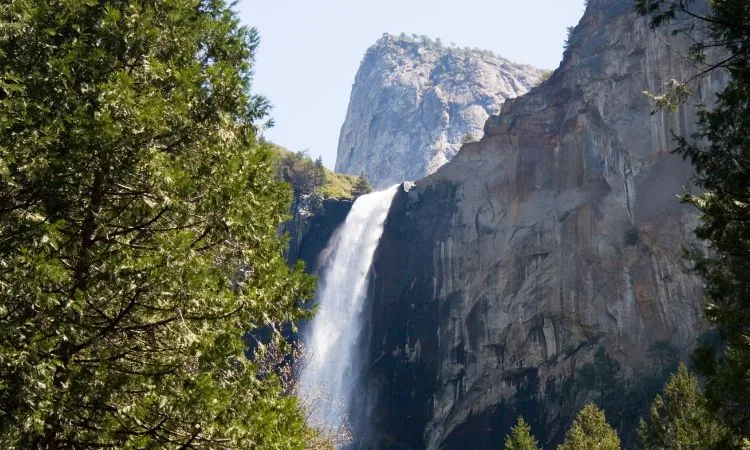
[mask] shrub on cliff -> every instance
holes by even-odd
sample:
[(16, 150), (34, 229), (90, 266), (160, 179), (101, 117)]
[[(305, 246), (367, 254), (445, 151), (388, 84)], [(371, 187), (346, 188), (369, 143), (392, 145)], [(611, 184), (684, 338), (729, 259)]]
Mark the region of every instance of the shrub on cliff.
[(321, 198), (352, 198), (354, 187), (357, 181), (356, 177), (331, 171), (325, 168), (320, 157), (313, 161), (305, 151), (292, 152), (277, 145), (270, 144), (275, 151), (276, 155), (277, 176), (291, 185), (296, 196), (312, 195)]

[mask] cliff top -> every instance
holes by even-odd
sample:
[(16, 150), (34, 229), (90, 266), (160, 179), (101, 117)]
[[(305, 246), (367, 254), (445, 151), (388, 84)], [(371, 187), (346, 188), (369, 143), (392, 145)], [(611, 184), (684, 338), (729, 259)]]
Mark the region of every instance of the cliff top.
[(426, 35), (408, 34), (403, 32), (398, 35), (385, 33), (366, 51), (365, 58), (371, 53), (380, 48), (399, 47), (406, 50), (419, 49), (431, 51), (442, 54), (451, 54), (463, 57), (475, 57), (488, 60), (495, 60), (501, 64), (520, 70), (540, 70), (530, 64), (522, 64), (513, 62), (497, 54), (493, 51), (476, 47), (461, 47), (451, 42), (446, 46), (440, 38), (432, 39)]

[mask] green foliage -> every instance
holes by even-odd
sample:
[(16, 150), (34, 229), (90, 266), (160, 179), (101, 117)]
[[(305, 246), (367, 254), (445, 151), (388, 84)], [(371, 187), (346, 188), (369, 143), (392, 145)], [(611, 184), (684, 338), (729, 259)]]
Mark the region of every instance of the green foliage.
[[(638, 0), (637, 7), (641, 13), (650, 15), (652, 26), (659, 26), (669, 21), (677, 25), (677, 32), (688, 34), (695, 43), (691, 52), (693, 58), (703, 69), (694, 79), (719, 68), (729, 72), (731, 79), (712, 110), (704, 110), (699, 117), (699, 132), (691, 144), (685, 136), (679, 136), (677, 152), (694, 164), (696, 185), (703, 191), (699, 194), (685, 194), (682, 200), (695, 206), (701, 213), (701, 224), (695, 232), (712, 247), (708, 255), (697, 249), (687, 254), (694, 262), (696, 271), (705, 279), (706, 316), (719, 333), (723, 342), (717, 353), (713, 347), (702, 346), (695, 356), (697, 370), (707, 377), (706, 394), (713, 406), (720, 409), (721, 417), (727, 420), (739, 439), (750, 434), (750, 134), (750, 0), (710, 1), (710, 9), (701, 8), (701, 3), (692, 1)], [(708, 33), (699, 33), (698, 29), (707, 29)], [(721, 51), (709, 52), (714, 47)], [(685, 16), (691, 21), (681, 21)]]
[(358, 179), (354, 176), (336, 173), (325, 168), (320, 157), (313, 161), (305, 151), (292, 152), (282, 147), (271, 144), (277, 154), (277, 173), (279, 178), (291, 184), (296, 195), (310, 195), (322, 198), (352, 198), (354, 185)]
[(671, 112), (675, 112), (681, 104), (685, 102), (689, 98), (692, 93), (689, 84), (685, 84), (675, 79), (670, 79), (665, 85), (665, 90), (659, 94), (654, 94), (648, 91), (644, 91), (644, 94), (655, 104), (655, 109), (651, 111), (652, 115), (661, 110), (665, 110)]
[(603, 411), (592, 404), (587, 404), (579, 413), (574, 421), (572, 426), (566, 435), (564, 442), (558, 448), (558, 450), (620, 450), (620, 441), (615, 431), (607, 422)]
[(113, 448), (302, 448), (307, 429), (293, 397), (282, 396), (275, 376), (257, 377), (254, 364), (244, 356), (243, 332), (307, 316), (301, 302), (313, 293), (313, 281), (297, 269), (287, 269), (276, 230), (285, 217), (292, 193), (276, 179), (272, 150), (256, 140), (255, 122), (266, 114), (267, 101), (250, 93), (251, 62), (258, 42), (256, 31), (242, 27), (222, 0), (145, 0), (139, 1), (37, 0), (4, 2), (0, 8), (0, 321), (0, 448)]
[(372, 187), (371, 187), (367, 178), (363, 172), (361, 172), (357, 179), (357, 180), (352, 190), (352, 196), (355, 198), (372, 192)]
[(520, 415), (516, 424), (511, 430), (511, 434), (506, 436), (505, 441), (505, 450), (538, 450), (539, 448), (538, 443), (531, 433), (531, 428)]
[(354, 176), (342, 174), (330, 171), (326, 171), (326, 183), (322, 191), (323, 198), (352, 198), (353, 194), (354, 186), (357, 180)]
[(278, 177), (291, 185), (296, 195), (318, 195), (326, 182), (326, 175), (325, 170), (320, 159), (315, 162), (303, 151), (291, 152), (280, 149), (277, 161), (277, 169)]
[(645, 450), (658, 449), (703, 449), (720, 448), (727, 431), (717, 422), (715, 414), (708, 409), (706, 400), (699, 389), (697, 378), (689, 373), (685, 365), (681, 364), (678, 370), (670, 379), (666, 385), (662, 394), (657, 396), (653, 403), (648, 421), (641, 420), (639, 428), (639, 435), (642, 446)]

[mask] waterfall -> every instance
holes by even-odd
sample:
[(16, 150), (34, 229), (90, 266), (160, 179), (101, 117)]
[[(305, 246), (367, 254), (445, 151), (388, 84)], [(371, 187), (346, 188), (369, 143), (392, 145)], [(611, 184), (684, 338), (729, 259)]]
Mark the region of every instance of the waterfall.
[(320, 281), (317, 299), (318, 309), (305, 340), (307, 358), (301, 374), (299, 393), (307, 407), (313, 426), (335, 431), (345, 426), (345, 413), (350, 401), (360, 360), (355, 348), (364, 320), (362, 314), (366, 299), (369, 274), (374, 254), (382, 234), (385, 221), (398, 184), (386, 190), (372, 193), (357, 198), (345, 221), (340, 227), (326, 249), (330, 256)]

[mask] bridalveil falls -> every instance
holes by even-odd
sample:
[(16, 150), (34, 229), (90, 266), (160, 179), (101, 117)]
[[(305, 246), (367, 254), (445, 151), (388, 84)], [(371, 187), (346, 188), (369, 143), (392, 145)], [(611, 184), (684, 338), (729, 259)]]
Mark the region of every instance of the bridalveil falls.
[(362, 314), (366, 299), (369, 274), (374, 254), (380, 240), (391, 203), (399, 185), (395, 185), (387, 189), (359, 197), (355, 202), (344, 223), (339, 229), (326, 250), (329, 256), (326, 268), (321, 276), (317, 298), (318, 310), (305, 337), (307, 361), (302, 373), (300, 382), (301, 390), (300, 394), (306, 398), (315, 422), (330, 429), (337, 429), (344, 425), (345, 415), (356, 381), (360, 357), (357, 353), (356, 347), (364, 319)]

